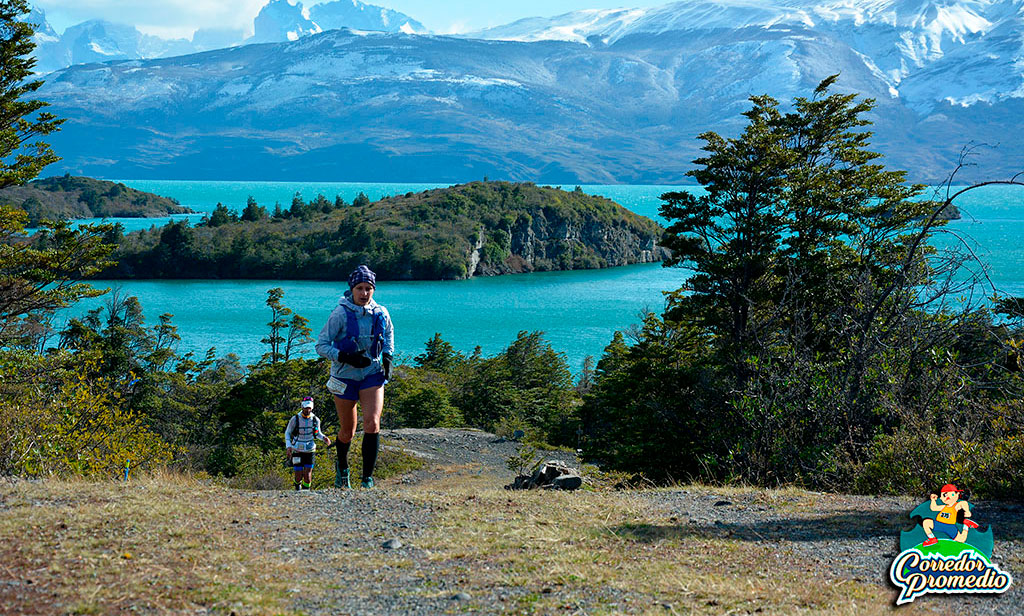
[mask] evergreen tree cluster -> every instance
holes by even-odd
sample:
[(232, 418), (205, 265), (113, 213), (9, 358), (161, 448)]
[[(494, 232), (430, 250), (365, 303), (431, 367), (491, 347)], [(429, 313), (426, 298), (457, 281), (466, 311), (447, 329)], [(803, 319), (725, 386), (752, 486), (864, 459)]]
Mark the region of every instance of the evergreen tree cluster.
[(1020, 320), (997, 320), (986, 305), (966, 300), (977, 282), (963, 266), (970, 255), (932, 248), (928, 238), (942, 231), (952, 198), (936, 201), (921, 198), (924, 187), (905, 185), (903, 172), (886, 171), (867, 148), (871, 133), (863, 129), (873, 102), (831, 92), (834, 77), (823, 81), (810, 99), (798, 98), (788, 113), (770, 96), (753, 97), (746, 130), (736, 139), (705, 132), (705, 153), (691, 174), (706, 188), (706, 194), (665, 193), (662, 214), (671, 222), (663, 242), (675, 252), (666, 265), (690, 268), (688, 284), (670, 295), (664, 315), (648, 315), (632, 342), (618, 336), (604, 352), (582, 414), (589, 455), (621, 468), (665, 478), (752, 482), (763, 485), (802, 484), (838, 490), (905, 492), (956, 479), (990, 494), (1012, 494), (1024, 487), (1024, 475), (1005, 471), (1024, 456), (1020, 427), (1024, 422), (1020, 369), (1006, 366), (1022, 335)]
[(574, 443), (580, 399), (563, 354), (553, 349), (540, 332), (520, 332), (515, 340), (503, 351), (492, 357), (482, 357), (479, 347), (468, 356), (457, 351), (438, 334), (428, 341), (424, 353), (416, 357), (413, 366), (401, 366), (385, 400), (384, 424), (393, 427), (448, 427), (467, 425), (509, 436), (517, 430), (523, 430), (529, 439), (543, 443), (569, 445)]

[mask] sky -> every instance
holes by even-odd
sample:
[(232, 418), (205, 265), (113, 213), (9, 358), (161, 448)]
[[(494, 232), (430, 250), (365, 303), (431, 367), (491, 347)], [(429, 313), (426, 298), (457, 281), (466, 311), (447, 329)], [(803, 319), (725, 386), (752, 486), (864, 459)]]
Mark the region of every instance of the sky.
[[(242, 29), (251, 34), (253, 19), (267, 0), (34, 0), (33, 4), (44, 10), (49, 23), (60, 34), (68, 27), (90, 19), (102, 19), (136, 26), (142, 32), (168, 38), (191, 38), (191, 34), (200, 27)], [(488, 2), (480, 0), (371, 0), (366, 2), (400, 11), (417, 20), (433, 32), (441, 34), (461, 33), (504, 24), (526, 17), (555, 15), (588, 8), (611, 8), (657, 6), (668, 3), (672, 0), (495, 0)], [(324, 0), (308, 0), (302, 4), (308, 7)]]

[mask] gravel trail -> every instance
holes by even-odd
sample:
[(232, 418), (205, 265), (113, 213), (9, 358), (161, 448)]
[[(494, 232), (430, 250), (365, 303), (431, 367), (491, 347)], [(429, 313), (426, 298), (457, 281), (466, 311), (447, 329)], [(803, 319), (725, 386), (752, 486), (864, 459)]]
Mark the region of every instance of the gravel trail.
[[(439, 560), (417, 545), (417, 540), (429, 528), (437, 512), (404, 496), (407, 487), (438, 480), (455, 481), (468, 476), (491, 476), (496, 487), (512, 480), (505, 460), (517, 451), (518, 444), (476, 430), (422, 429), (383, 430), (384, 446), (401, 448), (427, 461), (425, 469), (380, 483), (375, 490), (252, 493), (281, 513), (246, 527), (262, 550), (276, 551), (287, 560), (309, 563), (307, 578), (290, 590), (295, 612), (311, 614), (432, 614), (461, 612), (496, 613), (514, 610), (526, 589), (512, 587), (468, 588), (475, 563)], [(781, 564), (835, 580), (852, 580), (883, 586), (897, 595), (888, 580), (888, 567), (897, 553), (899, 530), (909, 522), (907, 515), (920, 499), (839, 495), (792, 490), (771, 491), (689, 488), (670, 490), (645, 490), (631, 493), (631, 498), (640, 498), (662, 525), (644, 529), (661, 537), (726, 538), (763, 549), (776, 549)], [(978, 518), (995, 528), (996, 546), (993, 560), (1014, 574), (1015, 583), (1009, 592), (997, 597), (980, 595), (928, 596), (914, 604), (918, 610), (941, 612), (959, 609), (961, 614), (1024, 614), (1024, 541), (1024, 505), (978, 501), (973, 504)], [(652, 597), (595, 590), (592, 595), (573, 595), (565, 613), (607, 612), (610, 604), (616, 612), (637, 613), (651, 610)], [(572, 454), (560, 453), (549, 457), (575, 464)], [(321, 590), (313, 594), (303, 589), (315, 586)]]

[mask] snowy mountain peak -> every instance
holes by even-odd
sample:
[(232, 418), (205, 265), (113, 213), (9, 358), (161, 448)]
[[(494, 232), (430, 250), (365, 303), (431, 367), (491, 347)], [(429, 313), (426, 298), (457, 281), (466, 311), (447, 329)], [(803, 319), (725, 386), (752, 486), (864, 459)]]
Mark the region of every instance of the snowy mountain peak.
[(321, 28), (309, 18), (309, 14), (299, 1), (294, 4), (287, 0), (272, 0), (260, 10), (254, 21), (254, 35), (251, 42), (261, 43), (268, 42), (278, 42), (284, 40), (296, 40), (303, 36), (320, 32)]
[(304, 7), (301, 2), (292, 3), (288, 0), (271, 0), (260, 12), (254, 20), (255, 33), (252, 42), (275, 42), (290, 40), (332, 29), (347, 28), (355, 30), (416, 33), (428, 33), (427, 29), (405, 14), (382, 7), (363, 3), (356, 0), (340, 0)]
[(142, 34), (133, 26), (101, 20), (89, 20), (68, 28), (63, 35), (58, 35), (49, 24), (42, 9), (35, 8), (21, 19), (36, 25), (35, 42), (36, 72), (45, 73), (76, 64), (101, 61), (175, 56), (253, 43), (293, 41), (326, 30), (343, 28), (364, 31), (400, 32), (406, 34), (426, 34), (430, 32), (421, 23), (400, 12), (354, 0), (337, 0), (307, 7), (297, 0), (269, 0), (253, 20), (254, 35), (247, 39), (242, 29), (209, 27), (198, 29), (190, 39), (166, 39)]
[(529, 42), (543, 40), (559, 40), (586, 43), (595, 36), (605, 42), (617, 38), (636, 21), (648, 13), (648, 9), (588, 9), (572, 12), (549, 18), (536, 17), (522, 19), (509, 24), (466, 34), (465, 38), (477, 38)]
[(36, 7), (32, 7), (30, 12), (20, 17), (20, 21), (29, 23), (35, 25), (35, 42), (57, 40), (59, 37), (47, 20), (43, 9)]
[[(794, 59), (790, 62), (795, 72), (804, 72), (803, 62), (841, 67), (853, 64), (880, 82), (878, 91), (889, 97), (900, 97), (917, 109), (927, 109), (939, 101), (968, 104), (1024, 94), (1024, 0), (766, 0), (689, 0), (644, 9), (581, 10), (549, 18), (531, 18), (467, 35), (476, 38), (524, 41), (557, 40), (593, 44), (657, 47), (656, 38), (671, 35), (677, 40), (671, 45), (686, 45), (695, 37), (713, 37), (722, 45), (748, 40), (785, 39), (792, 55), (809, 40), (828, 46), (841, 45), (848, 58), (828, 57)], [(964, 66), (976, 65), (984, 59), (986, 70), (964, 70)]]
[(769, 0), (687, 0), (656, 7), (638, 9), (582, 10), (547, 18), (526, 18), (509, 24), (472, 33), (469, 37), (518, 41), (557, 40), (584, 42), (594, 36), (613, 42), (626, 36), (644, 34), (659, 34), (671, 31), (718, 30), (736, 30), (749, 27), (854, 28), (882, 26), (907, 30), (933, 37), (945, 37), (955, 40), (990, 30), (997, 21), (1020, 16), (1024, 4), (1021, 0)]
[(408, 34), (425, 34), (430, 32), (421, 23), (403, 13), (376, 5), (366, 4), (357, 0), (337, 0), (312, 6), (309, 10), (311, 18), (322, 26), (324, 30), (344, 28), (373, 31), (394, 32), (404, 32)]

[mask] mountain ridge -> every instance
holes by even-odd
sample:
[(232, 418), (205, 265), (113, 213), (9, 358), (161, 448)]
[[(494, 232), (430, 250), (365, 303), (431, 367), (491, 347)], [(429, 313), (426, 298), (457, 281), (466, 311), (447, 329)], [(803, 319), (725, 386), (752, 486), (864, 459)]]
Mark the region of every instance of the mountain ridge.
[(420, 33), (429, 32), (421, 23), (405, 14), (382, 6), (367, 4), (358, 0), (332, 0), (305, 9), (300, 1), (292, 4), (289, 0), (268, 0), (253, 20), (254, 33), (249, 37), (240, 29), (209, 27), (197, 29), (190, 38), (169, 39), (142, 33), (133, 25), (101, 19), (91, 19), (68, 27), (62, 34), (57, 34), (47, 20), (42, 8), (33, 7), (23, 20), (37, 25), (35, 54), (38, 73), (48, 73), (74, 65), (113, 60), (133, 60), (172, 57), (247, 44), (288, 41), (324, 31), (343, 27), (373, 31)]
[[(486, 176), (544, 183), (684, 183), (701, 146), (696, 136), (708, 129), (729, 135), (740, 129), (750, 96), (769, 93), (785, 107), (796, 96), (809, 96), (822, 78), (839, 73), (838, 89), (874, 99), (874, 147), (888, 165), (908, 170), (912, 180), (939, 184), (959, 165), (964, 147), (972, 143), (1002, 143), (997, 149), (983, 149), (984, 174), (968, 168), (962, 179), (1014, 173), (1024, 167), (1024, 146), (1005, 137), (1024, 108), (1024, 73), (1010, 68), (1024, 63), (1024, 29), (1017, 29), (1023, 0), (1002, 0), (985, 4), (986, 14), (1006, 17), (966, 43), (951, 43), (919, 69), (900, 48), (901, 34), (890, 28), (855, 47), (840, 33), (791, 25), (632, 32), (606, 44), (592, 37), (586, 43), (551, 40), (528, 42), (446, 36), (330, 30), (289, 42), (249, 45), (174, 58), (72, 67), (51, 75), (38, 93), (71, 119), (52, 142), (66, 156), (59, 169), (83, 176), (179, 179), (261, 179), (462, 182)], [(891, 54), (873, 56), (861, 50), (884, 49)]]

